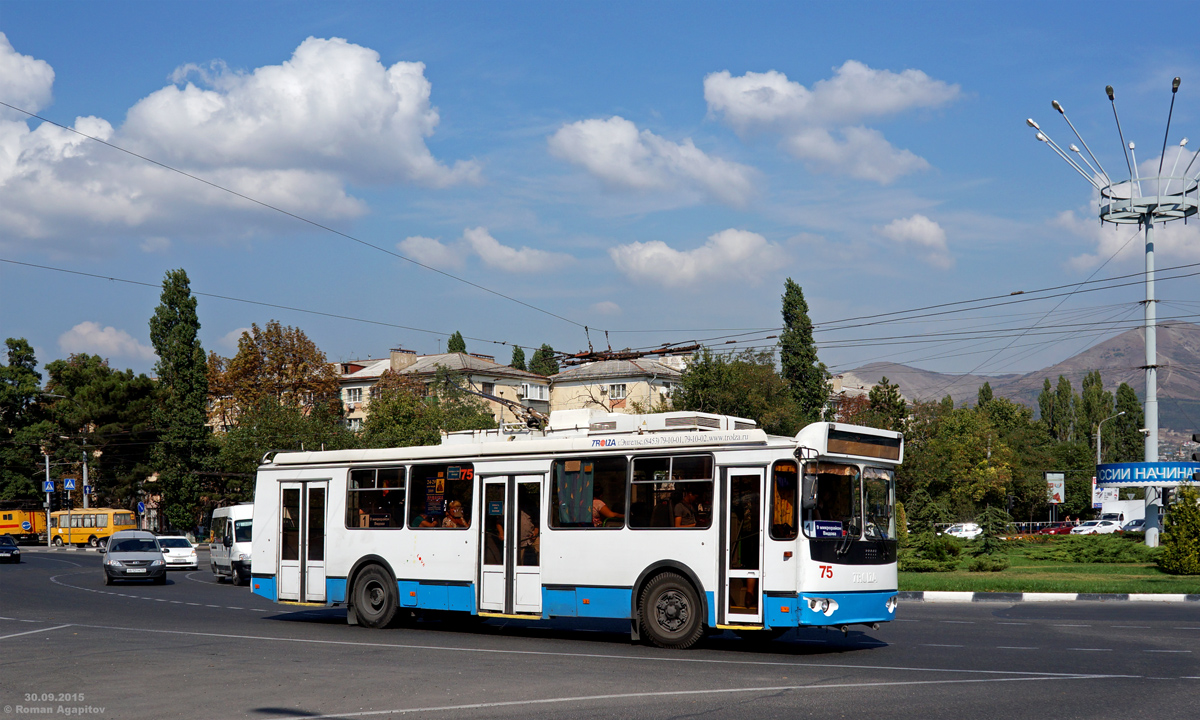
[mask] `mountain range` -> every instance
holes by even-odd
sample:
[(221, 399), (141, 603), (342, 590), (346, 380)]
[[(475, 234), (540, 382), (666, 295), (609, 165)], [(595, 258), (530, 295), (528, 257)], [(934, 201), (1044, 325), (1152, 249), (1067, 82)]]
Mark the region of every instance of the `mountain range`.
[[(1121, 333), (1061, 362), (1042, 369), (1022, 374), (984, 375), (938, 373), (896, 363), (874, 362), (841, 374), (843, 387), (869, 387), (885, 377), (899, 385), (900, 392), (909, 400), (937, 400), (949, 394), (957, 404), (974, 404), (979, 388), (987, 381), (995, 394), (1030, 406), (1037, 412), (1037, 398), (1047, 377), (1055, 385), (1060, 375), (1070, 380), (1076, 392), (1080, 391), (1083, 378), (1093, 370), (1100, 370), (1105, 389), (1114, 392), (1121, 382), (1127, 383), (1144, 399), (1144, 373), (1145, 357), (1144, 330), (1139, 328)], [(1200, 430), (1200, 325), (1172, 322), (1158, 325), (1157, 333), (1159, 418), (1161, 428), (1189, 434)]]

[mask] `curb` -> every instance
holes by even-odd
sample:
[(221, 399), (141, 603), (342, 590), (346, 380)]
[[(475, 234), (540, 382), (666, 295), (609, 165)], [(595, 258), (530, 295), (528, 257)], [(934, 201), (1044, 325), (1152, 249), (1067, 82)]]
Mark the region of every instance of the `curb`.
[(1076, 601), (1101, 602), (1117, 601), (1130, 602), (1164, 602), (1169, 603), (1200, 602), (1200, 594), (1162, 594), (1140, 593), (1121, 594), (1095, 593), (1027, 593), (981, 592), (927, 591), (899, 591), (898, 596), (900, 600), (936, 603), (961, 603), (984, 602), (1012, 603), (1017, 602), (1072, 602)]

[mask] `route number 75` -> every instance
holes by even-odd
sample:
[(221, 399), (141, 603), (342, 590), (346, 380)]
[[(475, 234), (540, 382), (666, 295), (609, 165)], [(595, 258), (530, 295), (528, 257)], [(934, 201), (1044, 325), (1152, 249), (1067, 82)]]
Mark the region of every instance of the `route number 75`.
[(833, 571), (833, 567), (829, 565), (819, 565), (820, 573), (820, 577), (823, 579), (832, 579), (834, 575)]

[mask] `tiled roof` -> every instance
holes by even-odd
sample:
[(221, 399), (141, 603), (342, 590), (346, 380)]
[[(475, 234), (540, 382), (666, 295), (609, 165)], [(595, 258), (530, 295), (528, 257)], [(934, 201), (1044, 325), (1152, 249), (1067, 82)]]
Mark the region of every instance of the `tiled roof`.
[(665, 380), (678, 380), (682, 374), (677, 370), (654, 360), (639, 359), (641, 360), (609, 360), (590, 363), (564, 370), (550, 378), (555, 382), (583, 381), (605, 379), (655, 377)]
[(366, 380), (376, 379), (380, 377), (386, 370), (390, 368), (390, 359), (384, 359), (380, 360), (372, 360), (358, 361), (354, 364), (366, 365), (362, 369), (352, 373), (344, 374), (340, 377), (342, 381)]
[(401, 375), (410, 375), (435, 374), (438, 367), (444, 367), (451, 371), (490, 375), (547, 382), (546, 377), (462, 353), (445, 353), (441, 354), (421, 356), (411, 365), (400, 371)]

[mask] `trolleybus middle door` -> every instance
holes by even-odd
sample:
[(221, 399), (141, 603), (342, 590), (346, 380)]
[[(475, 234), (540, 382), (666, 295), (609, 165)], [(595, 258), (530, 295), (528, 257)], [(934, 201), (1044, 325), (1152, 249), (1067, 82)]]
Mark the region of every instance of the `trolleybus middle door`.
[(762, 491), (765, 472), (759, 469), (730, 468), (726, 477), (724, 519), (725, 543), (723, 568), (724, 572), (725, 622), (731, 624), (761, 625), (763, 620), (762, 601)]

